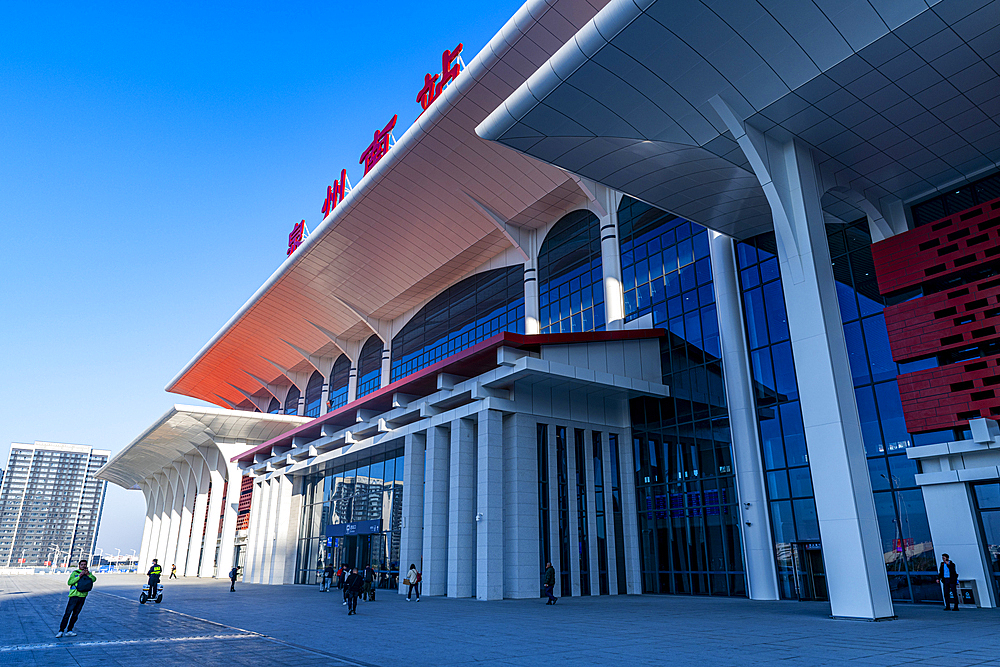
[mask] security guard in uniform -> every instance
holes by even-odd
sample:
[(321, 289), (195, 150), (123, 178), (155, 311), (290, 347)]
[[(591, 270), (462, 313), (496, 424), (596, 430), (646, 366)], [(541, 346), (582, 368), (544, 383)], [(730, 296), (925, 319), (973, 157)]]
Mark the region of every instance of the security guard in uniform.
[(152, 564), (147, 573), (149, 578), (148, 583), (150, 587), (150, 594), (155, 597), (157, 589), (156, 588), (160, 580), (160, 576), (162, 572), (162, 568), (158, 563), (157, 559), (153, 559)]

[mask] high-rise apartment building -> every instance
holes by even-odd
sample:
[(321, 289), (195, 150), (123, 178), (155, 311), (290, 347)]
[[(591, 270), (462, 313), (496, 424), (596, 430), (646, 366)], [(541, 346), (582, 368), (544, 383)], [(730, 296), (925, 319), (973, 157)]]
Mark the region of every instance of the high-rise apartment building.
[(32, 444), (12, 443), (6, 474), (0, 487), (0, 566), (32, 567), (50, 564), (64, 566), (81, 558), (89, 558), (96, 543), (107, 482), (94, 479), (94, 473), (107, 462), (111, 452), (82, 445), (36, 442)]

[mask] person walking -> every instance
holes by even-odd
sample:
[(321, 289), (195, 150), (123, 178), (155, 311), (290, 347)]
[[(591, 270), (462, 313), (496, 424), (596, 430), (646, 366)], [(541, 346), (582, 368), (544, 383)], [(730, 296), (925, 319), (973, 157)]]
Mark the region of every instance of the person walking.
[(548, 600), (545, 605), (553, 605), (557, 602), (558, 598), (553, 595), (553, 591), (555, 582), (555, 570), (551, 562), (547, 562), (543, 578), (544, 594), (548, 596)]
[(376, 572), (373, 566), (369, 564), (365, 569), (364, 576), (365, 593), (367, 594), (367, 601), (375, 601), (376, 583)]
[(239, 566), (235, 565), (230, 571), (229, 576), (231, 583), (231, 587), (230, 592), (235, 592), (235, 585), (239, 572)]
[(334, 575), (334, 569), (331, 563), (328, 563), (324, 568), (322, 574), (321, 592), (328, 592), (330, 589)]
[(337, 581), (337, 586), (338, 590), (344, 589), (343, 588), (346, 576), (348, 573), (346, 564), (341, 564), (340, 568), (336, 571)]
[(176, 570), (176, 566), (177, 565), (173, 564), (171, 566), (171, 570), (170, 574), (169, 579), (177, 579)]
[(347, 601), (349, 609), (347, 615), (356, 615), (356, 610), (358, 598), (361, 593), (364, 583), (364, 579), (358, 572), (357, 568), (353, 568), (345, 583), (345, 593), (348, 597)]
[(80, 560), (78, 569), (72, 572), (67, 583), (70, 587), (69, 598), (56, 638), (60, 638), (64, 636), (73, 637), (77, 635), (74, 628), (87, 596), (97, 578), (97, 577), (88, 570), (88, 560)]
[(420, 574), (417, 570), (415, 564), (410, 564), (406, 579), (408, 586), (406, 601), (410, 601), (411, 595), (415, 590), (416, 593), (416, 601), (420, 601), (420, 593), (419, 588), (420, 578)]
[(949, 602), (953, 600), (953, 610), (958, 612), (958, 594), (957, 589), (958, 577), (957, 570), (954, 563), (950, 559), (948, 554), (944, 553), (942, 559), (939, 569), (939, 577), (938, 582), (943, 583), (944, 593), (944, 610), (949, 610)]

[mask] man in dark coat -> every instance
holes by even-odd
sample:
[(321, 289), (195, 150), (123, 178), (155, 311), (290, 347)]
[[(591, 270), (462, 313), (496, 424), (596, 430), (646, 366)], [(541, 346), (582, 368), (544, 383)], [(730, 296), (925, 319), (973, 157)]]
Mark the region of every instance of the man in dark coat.
[(958, 579), (957, 570), (953, 562), (951, 562), (948, 554), (942, 554), (942, 560), (939, 569), (939, 577), (938, 582), (943, 582), (945, 610), (949, 610), (949, 602), (953, 600), (953, 610), (958, 612), (958, 596), (957, 587)]
[(544, 592), (549, 598), (545, 605), (554, 605), (558, 598), (553, 595), (553, 591), (555, 582), (555, 571), (551, 562), (547, 562), (543, 580)]
[[(367, 596), (367, 601), (375, 601), (376, 577), (377, 577), (376, 572), (372, 565), (369, 564), (365, 569), (364, 574), (364, 592)], [(361, 599), (365, 599), (364, 594)]]
[(345, 589), (349, 610), (348, 615), (356, 615), (356, 610), (358, 597), (361, 593), (364, 583), (364, 577), (358, 573), (358, 568), (353, 568), (345, 583)]

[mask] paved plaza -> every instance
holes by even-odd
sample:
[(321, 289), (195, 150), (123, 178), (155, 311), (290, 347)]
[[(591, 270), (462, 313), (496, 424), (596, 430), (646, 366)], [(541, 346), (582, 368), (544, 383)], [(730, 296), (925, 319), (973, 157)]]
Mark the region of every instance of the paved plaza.
[(0, 665), (60, 667), (64, 666), (135, 665), (147, 660), (166, 665), (462, 665), (476, 663), (507, 665), (650, 665), (708, 663), (715, 665), (784, 664), (807, 665), (1000, 665), (1000, 611), (971, 609), (947, 614), (935, 605), (896, 605), (899, 620), (879, 623), (830, 620), (826, 604), (667, 596), (627, 596), (562, 599), (553, 609), (540, 600), (491, 602), (426, 598), (419, 603), (406, 603), (402, 596), (379, 590), (376, 602), (359, 603), (358, 616), (348, 617), (339, 592), (320, 593), (316, 587), (237, 584), (238, 592), (230, 594), (228, 581), (183, 579), (167, 582), (163, 605), (137, 603), (144, 577), (133, 575), (102, 575), (82, 611), (75, 638), (54, 639), (66, 600), (65, 576), (0, 576)]

